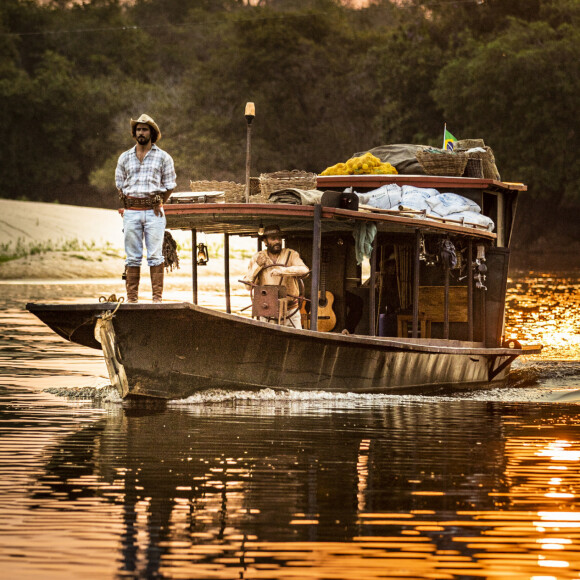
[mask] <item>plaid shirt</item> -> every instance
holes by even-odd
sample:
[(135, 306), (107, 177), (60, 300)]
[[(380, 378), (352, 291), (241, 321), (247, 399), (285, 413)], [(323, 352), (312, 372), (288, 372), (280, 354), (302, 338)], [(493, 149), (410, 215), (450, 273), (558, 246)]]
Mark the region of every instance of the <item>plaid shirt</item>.
[(176, 187), (176, 177), (173, 160), (170, 155), (153, 144), (151, 149), (146, 153), (143, 163), (139, 161), (136, 152), (136, 146), (122, 154), (119, 158), (115, 174), (116, 186), (126, 195), (137, 197), (146, 197), (152, 194), (172, 190)]

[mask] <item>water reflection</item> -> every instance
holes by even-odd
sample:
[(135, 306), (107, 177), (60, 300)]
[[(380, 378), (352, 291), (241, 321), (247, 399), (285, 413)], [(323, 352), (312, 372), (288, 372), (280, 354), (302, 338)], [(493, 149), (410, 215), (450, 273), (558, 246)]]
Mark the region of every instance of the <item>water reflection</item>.
[[(580, 578), (580, 542), (579, 495), (580, 421), (576, 406), (415, 398), (361, 397), (355, 401), (318, 398), (308, 401), (264, 396), (258, 399), (214, 401), (207, 398), (159, 410), (137, 409), (62, 401), (42, 392), (44, 387), (85, 384), (107, 374), (100, 353), (64, 342), (21, 309), (26, 301), (80, 301), (120, 291), (118, 282), (68, 287), (63, 284), (4, 286), (0, 318), (0, 564), (3, 578), (80, 578), (394, 578), (567, 580)], [(580, 315), (577, 278), (528, 276), (510, 282), (507, 328), (521, 339), (548, 345), (538, 360), (520, 362), (512, 385), (544, 388), (580, 385), (578, 336)], [(186, 282), (169, 287), (168, 298), (189, 300)], [(200, 293), (203, 304), (223, 307), (223, 295)], [(234, 297), (234, 308), (248, 305), (245, 293)]]
[[(251, 402), (153, 411), (117, 409), (94, 423), (63, 438), (46, 451), (41, 473), (28, 490), (29, 511), (17, 531), (29, 527), (56, 531), (65, 523), (72, 537), (91, 543), (97, 553), (116, 545), (115, 574), (119, 577), (216, 578), (534, 578), (544, 578), (546, 569), (555, 579), (577, 578), (580, 568), (578, 503), (580, 438), (575, 408), (546, 412), (540, 405), (526, 408), (461, 401), (427, 405), (394, 404), (373, 408), (324, 412), (276, 403), (256, 405)], [(52, 546), (53, 563), (83, 558), (74, 545)], [(32, 561), (48, 548), (41, 543), (32, 553)], [(52, 577), (40, 558), (39, 568)]]
[(542, 355), (530, 358), (539, 358), (555, 360), (580, 360), (580, 282), (577, 274), (559, 275), (548, 274), (533, 276), (525, 276), (511, 279), (508, 286), (506, 320), (506, 336), (520, 340), (544, 344)]

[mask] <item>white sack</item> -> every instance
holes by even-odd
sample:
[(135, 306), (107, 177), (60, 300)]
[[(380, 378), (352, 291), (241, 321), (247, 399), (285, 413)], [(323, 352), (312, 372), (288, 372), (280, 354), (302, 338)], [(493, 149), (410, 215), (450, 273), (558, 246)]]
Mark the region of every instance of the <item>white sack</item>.
[(420, 195), (426, 199), (439, 194), (439, 190), (432, 188), (421, 188), (413, 186), (408, 185), (404, 185), (402, 188), (402, 194), (403, 198), (408, 195)]
[(401, 200), (401, 187), (395, 184), (388, 184), (374, 190), (364, 193), (356, 193), (359, 197), (359, 203), (382, 209), (391, 209), (397, 207)]
[(489, 231), (494, 231), (495, 225), (492, 219), (486, 216), (476, 212), (470, 211), (464, 211), (456, 213), (448, 214), (445, 218), (451, 220), (455, 220), (459, 222), (463, 222), (465, 224), (478, 225), (484, 227)]
[(452, 214), (468, 211), (476, 213), (480, 213), (481, 209), (477, 203), (463, 196), (453, 193), (442, 193), (438, 195), (430, 197), (426, 200), (431, 210), (435, 213), (443, 217)]

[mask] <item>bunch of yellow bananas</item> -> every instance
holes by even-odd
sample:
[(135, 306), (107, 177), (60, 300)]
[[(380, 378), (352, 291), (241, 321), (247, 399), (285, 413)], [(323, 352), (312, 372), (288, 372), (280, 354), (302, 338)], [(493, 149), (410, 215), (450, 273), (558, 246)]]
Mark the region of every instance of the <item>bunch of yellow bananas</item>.
[(380, 159), (368, 152), (363, 155), (358, 157), (354, 157), (350, 159), (345, 163), (339, 163), (325, 169), (320, 175), (342, 175), (397, 174), (397, 170), (389, 163), (383, 163)]

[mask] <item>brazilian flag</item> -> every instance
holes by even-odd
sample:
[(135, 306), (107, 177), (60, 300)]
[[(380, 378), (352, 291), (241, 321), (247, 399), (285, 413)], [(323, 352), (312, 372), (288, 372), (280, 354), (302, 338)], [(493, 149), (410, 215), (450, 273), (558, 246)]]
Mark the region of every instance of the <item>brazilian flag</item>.
[(454, 148), (454, 144), (457, 140), (445, 127), (444, 132), (444, 140), (443, 149), (444, 149), (451, 152)]

